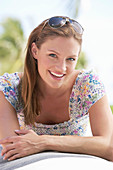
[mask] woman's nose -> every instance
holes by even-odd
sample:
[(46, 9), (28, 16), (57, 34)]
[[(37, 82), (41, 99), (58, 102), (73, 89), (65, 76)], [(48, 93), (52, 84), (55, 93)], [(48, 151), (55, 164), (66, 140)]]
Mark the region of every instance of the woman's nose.
[(65, 73), (66, 69), (66, 65), (65, 61), (60, 61), (62, 62), (58, 62), (56, 66), (56, 69), (60, 72)]

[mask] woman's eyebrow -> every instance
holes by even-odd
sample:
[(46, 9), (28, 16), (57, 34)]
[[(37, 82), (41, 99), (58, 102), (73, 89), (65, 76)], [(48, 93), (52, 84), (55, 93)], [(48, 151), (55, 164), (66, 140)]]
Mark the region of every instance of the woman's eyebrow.
[(54, 50), (49, 49), (47, 50), (58, 54), (59, 56), (60, 53)]
[(73, 57), (77, 58), (79, 56), (75, 55), (72, 55), (67, 57)]

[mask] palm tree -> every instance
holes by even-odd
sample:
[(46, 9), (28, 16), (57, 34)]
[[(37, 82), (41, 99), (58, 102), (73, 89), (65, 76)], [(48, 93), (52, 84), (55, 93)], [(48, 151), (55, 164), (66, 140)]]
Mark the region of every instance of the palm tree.
[(1, 26), (3, 31), (0, 36), (0, 74), (3, 74), (5, 72), (10, 72), (10, 73), (14, 71), (20, 71), (23, 65), (23, 58), (22, 60), (23, 55), (22, 51), (25, 41), (25, 39), (22, 27), (19, 20), (10, 18), (7, 18), (3, 23), (2, 21)]

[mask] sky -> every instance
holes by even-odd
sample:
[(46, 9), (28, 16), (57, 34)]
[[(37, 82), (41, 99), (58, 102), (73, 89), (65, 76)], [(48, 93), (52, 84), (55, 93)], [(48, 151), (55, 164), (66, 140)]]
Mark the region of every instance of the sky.
[[(84, 51), (88, 60), (88, 69), (92, 68), (96, 69), (102, 80), (104, 82), (108, 97), (109, 103), (113, 105), (113, 41), (113, 0), (81, 0), (80, 8), (78, 17), (75, 19), (83, 26), (84, 30), (82, 50)], [(45, 19), (52, 16), (59, 15), (68, 16), (74, 19), (73, 14), (73, 8), (75, 5), (76, 0), (71, 0), (72, 3), (70, 5), (66, 5), (66, 2), (70, 1), (68, 0), (54, 0), (56, 1), (50, 0), (0, 0), (0, 22), (4, 21), (5, 18), (10, 17), (16, 18), (20, 20), (21, 21), (25, 36), (28, 38), (29, 35), (32, 30), (41, 22)]]

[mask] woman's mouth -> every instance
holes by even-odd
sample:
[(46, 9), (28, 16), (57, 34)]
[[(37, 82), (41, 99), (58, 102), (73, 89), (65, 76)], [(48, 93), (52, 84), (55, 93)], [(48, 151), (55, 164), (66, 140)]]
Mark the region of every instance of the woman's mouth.
[(56, 78), (60, 79), (64, 77), (65, 74), (60, 74), (50, 71), (49, 72), (50, 74)]

